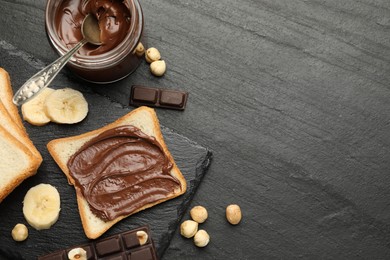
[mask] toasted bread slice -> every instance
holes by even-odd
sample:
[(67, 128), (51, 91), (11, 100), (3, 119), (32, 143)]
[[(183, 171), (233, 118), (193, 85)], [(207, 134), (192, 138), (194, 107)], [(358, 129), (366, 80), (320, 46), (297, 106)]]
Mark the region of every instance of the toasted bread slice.
[(14, 122), (22, 129), (25, 130), (22, 120), (19, 114), (18, 109), (13, 103), (12, 98), (13, 100), (13, 91), (11, 83), (10, 77), (7, 71), (2, 68), (0, 68), (0, 100), (3, 104), (8, 113), (11, 117)]
[(76, 153), (84, 144), (101, 133), (105, 131), (119, 126), (130, 125), (134, 126), (140, 129), (146, 134), (155, 138), (163, 149), (173, 166), (170, 174), (180, 181), (180, 187), (164, 198), (154, 203), (144, 205), (129, 215), (119, 217), (113, 220), (107, 222), (94, 215), (91, 210), (87, 201), (80, 192), (76, 189), (77, 200), (80, 215), (85, 234), (89, 239), (94, 239), (100, 236), (112, 226), (122, 219), (140, 211), (165, 201), (176, 197), (182, 194), (186, 191), (186, 182), (181, 172), (177, 166), (164, 141), (156, 114), (153, 109), (146, 107), (141, 107), (132, 111), (114, 122), (96, 130), (76, 136), (52, 140), (47, 145), (49, 152), (55, 161), (66, 175), (70, 184), (74, 185), (75, 181), (70, 174), (67, 164), (72, 155)]
[(35, 174), (38, 167), (37, 166), (36, 158), (35, 157), (30, 150), (13, 136), (0, 125), (0, 202), (19, 185), (22, 181), (31, 176)]

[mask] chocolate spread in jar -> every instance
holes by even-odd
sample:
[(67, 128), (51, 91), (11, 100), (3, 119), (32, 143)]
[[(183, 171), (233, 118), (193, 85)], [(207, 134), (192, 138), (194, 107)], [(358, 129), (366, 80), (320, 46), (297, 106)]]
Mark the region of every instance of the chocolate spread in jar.
[(84, 144), (70, 159), (67, 166), (75, 182), (76, 189), (82, 193), (94, 214), (104, 221), (112, 220), (120, 216), (126, 216), (141, 208), (146, 204), (153, 203), (165, 198), (175, 190), (181, 188), (180, 182), (169, 173), (173, 165), (155, 138), (147, 135), (134, 126), (121, 126), (116, 128), (107, 130)]
[(125, 37), (128, 34), (130, 26), (130, 12), (128, 8), (123, 2), (122, 0), (63, 0), (58, 10), (55, 21), (59, 38), (64, 42), (68, 49), (72, 48), (75, 45), (82, 40), (81, 27), (84, 17), (88, 14), (93, 14), (97, 19), (99, 23), (100, 33), (100, 39), (103, 45), (97, 46), (87, 43), (80, 49), (79, 53), (83, 55), (96, 55), (104, 53), (111, 50), (117, 46)]

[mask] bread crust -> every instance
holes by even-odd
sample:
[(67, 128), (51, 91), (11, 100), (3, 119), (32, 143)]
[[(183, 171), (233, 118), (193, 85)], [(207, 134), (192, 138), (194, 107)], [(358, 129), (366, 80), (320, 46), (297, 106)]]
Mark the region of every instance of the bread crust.
[[(91, 211), (86, 200), (80, 191), (76, 188), (76, 193), (79, 213), (86, 236), (91, 239), (96, 239), (116, 223), (125, 218), (135, 213), (163, 202), (174, 198), (184, 193), (187, 187), (185, 179), (180, 170), (177, 166), (163, 138), (157, 116), (153, 108), (145, 107), (139, 107), (118, 119), (112, 123), (95, 130), (76, 136), (57, 139), (50, 141), (47, 146), (49, 152), (55, 161), (67, 177), (69, 184), (74, 185), (75, 181), (70, 174), (67, 163), (71, 156), (85, 143), (106, 130), (125, 125), (133, 125), (139, 128), (148, 135), (154, 136), (161, 146), (173, 166), (171, 174), (179, 180), (180, 184), (180, 188), (176, 190), (165, 198), (153, 203), (147, 204), (128, 215), (119, 217), (111, 221), (105, 222), (94, 215)], [(70, 149), (70, 152), (63, 149)], [(141, 125), (145, 122), (145, 125)]]
[(24, 144), (33, 154), (35, 156), (34, 161), (40, 164), (43, 160), (41, 155), (40, 153), (36, 148), (26, 132), (26, 131), (17, 126), (16, 124), (9, 115), (9, 114), (4, 105), (1, 101), (0, 103), (0, 120), (1, 124), (5, 130), (6, 130), (13, 136), (18, 140)]
[(33, 154), (36, 158), (35, 160), (40, 164), (42, 161), (42, 156), (36, 148), (31, 140), (28, 135), (23, 125), (20, 115), (16, 106), (12, 103), (13, 93), (8, 72), (1, 68), (0, 69), (0, 122), (3, 127), (12, 135), (17, 139), (23, 143)]
[(0, 99), (6, 109), (8, 113), (16, 124), (18, 126), (22, 129), (25, 130), (22, 120), (19, 114), (18, 108), (13, 104), (13, 95), (14, 95), (9, 74), (6, 70), (0, 67)]

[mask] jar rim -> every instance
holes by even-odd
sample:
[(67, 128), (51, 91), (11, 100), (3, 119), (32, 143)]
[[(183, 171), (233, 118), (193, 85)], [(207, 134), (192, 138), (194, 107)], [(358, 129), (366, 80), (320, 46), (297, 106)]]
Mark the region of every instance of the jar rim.
[[(130, 26), (129, 31), (125, 38), (114, 48), (104, 53), (92, 56), (82, 55), (79, 53), (75, 53), (69, 62), (72, 66), (83, 69), (93, 67), (94, 69), (105, 68), (108, 66), (114, 66), (119, 63), (130, 53), (134, 51), (140, 40), (144, 27), (144, 22), (142, 9), (138, 0), (125, 0), (126, 4), (129, 9), (131, 15), (130, 20)], [(69, 50), (58, 36), (55, 23), (55, 19), (57, 14), (58, 8), (63, 1), (48, 0), (46, 5), (45, 14), (45, 21), (46, 29), (49, 39), (59, 55), (63, 55)]]

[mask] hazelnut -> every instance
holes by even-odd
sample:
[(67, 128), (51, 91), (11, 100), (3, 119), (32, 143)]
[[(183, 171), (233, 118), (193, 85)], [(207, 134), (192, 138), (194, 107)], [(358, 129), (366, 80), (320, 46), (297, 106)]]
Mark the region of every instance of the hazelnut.
[(87, 252), (82, 248), (74, 248), (68, 252), (68, 259), (71, 260), (86, 260), (87, 258)]
[(210, 240), (210, 237), (208, 233), (204, 230), (200, 230), (195, 234), (194, 239), (194, 244), (198, 247), (206, 247)]
[(198, 229), (198, 223), (194, 221), (190, 220), (186, 220), (181, 224), (180, 229), (181, 235), (187, 238), (189, 238), (193, 237), (196, 233)]
[(26, 225), (18, 223), (15, 226), (12, 230), (11, 234), (14, 240), (19, 242), (22, 241), (26, 240), (28, 236), (28, 230), (26, 226)]
[(205, 207), (201, 206), (194, 206), (190, 211), (191, 218), (195, 221), (199, 223), (203, 223), (208, 217), (208, 213)]
[(150, 69), (152, 74), (156, 76), (161, 76), (165, 73), (166, 69), (166, 64), (164, 60), (156, 60), (158, 61), (153, 61), (150, 65)]
[(239, 206), (235, 204), (230, 204), (226, 209), (226, 217), (228, 222), (233, 225), (237, 225), (241, 220), (242, 219), (242, 215), (241, 210)]
[(148, 240), (148, 234), (144, 231), (137, 231), (136, 234), (137, 237), (141, 246), (145, 244), (146, 244), (146, 243)]
[(145, 53), (145, 58), (148, 63), (152, 63), (154, 61), (160, 60), (161, 58), (160, 52), (155, 48), (153, 47), (149, 48), (148, 48)]
[(139, 42), (135, 50), (136, 54), (136, 55), (140, 57), (144, 55), (145, 51), (144, 45), (140, 42)]

